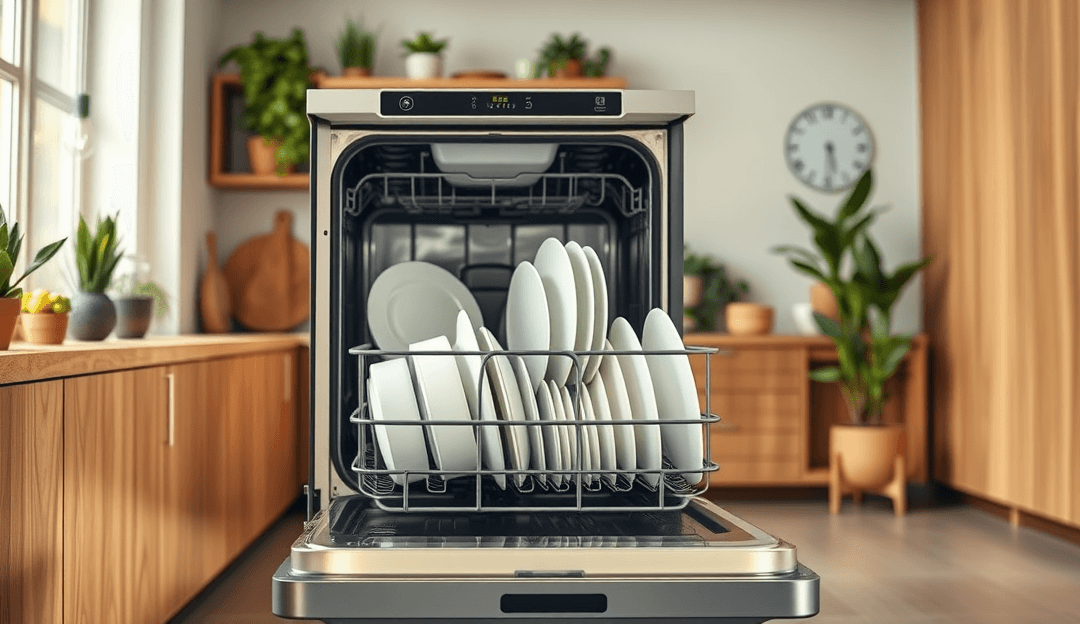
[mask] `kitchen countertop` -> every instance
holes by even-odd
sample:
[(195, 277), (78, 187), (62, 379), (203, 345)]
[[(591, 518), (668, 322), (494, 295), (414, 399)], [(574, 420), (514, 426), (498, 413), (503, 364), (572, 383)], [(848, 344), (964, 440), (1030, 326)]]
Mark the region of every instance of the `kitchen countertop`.
[(294, 349), (308, 344), (308, 334), (260, 333), (162, 336), (133, 340), (110, 339), (100, 342), (86, 342), (67, 340), (63, 345), (53, 346), (37, 345), (24, 342), (13, 342), (8, 351), (0, 351), (0, 385), (35, 381), (159, 365), (164, 365), (254, 353)]

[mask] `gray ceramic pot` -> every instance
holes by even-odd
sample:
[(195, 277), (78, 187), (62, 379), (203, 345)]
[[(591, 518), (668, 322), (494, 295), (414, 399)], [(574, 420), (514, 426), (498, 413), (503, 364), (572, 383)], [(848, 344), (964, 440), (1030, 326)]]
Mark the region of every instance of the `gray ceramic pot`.
[(137, 297), (118, 298), (115, 302), (117, 316), (116, 337), (121, 338), (142, 338), (148, 330), (152, 319), (154, 308), (154, 301), (152, 297)]
[(76, 340), (97, 341), (105, 339), (111, 332), (116, 324), (117, 316), (115, 306), (109, 297), (102, 293), (90, 293), (80, 292), (72, 299), (72, 309), (69, 327), (69, 335)]

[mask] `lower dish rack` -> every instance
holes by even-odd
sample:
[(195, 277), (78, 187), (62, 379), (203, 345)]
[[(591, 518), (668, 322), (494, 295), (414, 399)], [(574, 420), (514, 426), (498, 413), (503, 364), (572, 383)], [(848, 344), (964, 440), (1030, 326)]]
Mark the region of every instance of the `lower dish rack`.
[[(350, 422), (358, 427), (358, 452), (350, 468), (358, 474), (359, 492), (384, 511), (425, 513), (496, 512), (641, 512), (679, 510), (708, 489), (709, 474), (719, 468), (712, 460), (709, 426), (721, 419), (710, 411), (711, 356), (720, 350), (690, 345), (678, 350), (531, 351), (519, 350), (483, 351), (398, 351), (377, 349), (367, 344), (349, 349), (349, 354), (359, 358), (359, 406), (351, 413)], [(480, 357), (484, 371), (492, 359), (538, 356), (571, 358), (573, 367), (567, 385), (574, 413), (565, 420), (413, 420), (374, 418), (368, 394), (369, 365), (383, 359), (407, 357)], [(664, 405), (658, 405), (659, 420), (587, 420), (582, 414), (582, 356), (597, 357), (624, 356), (679, 356), (704, 358), (704, 410), (695, 418), (665, 418)], [(665, 454), (658, 468), (604, 468), (585, 464), (587, 431), (607, 427), (656, 427), (662, 437), (672, 427), (696, 426), (701, 428), (702, 461), (700, 467), (674, 466)], [(375, 427), (420, 427), (428, 440), (434, 427), (471, 427), (476, 441), (475, 467), (469, 469), (439, 470), (430, 457), (427, 469), (390, 469), (384, 459)], [(507, 439), (512, 427), (538, 428), (559, 427), (577, 439), (568, 469), (552, 470), (534, 467), (491, 469), (483, 462), (485, 437), (480, 430), (491, 427), (498, 429), (499, 439)], [(478, 396), (493, 392), (481, 381), (477, 390)], [(496, 486), (496, 477), (504, 478), (505, 490)], [(691, 484), (685, 475), (700, 477)]]

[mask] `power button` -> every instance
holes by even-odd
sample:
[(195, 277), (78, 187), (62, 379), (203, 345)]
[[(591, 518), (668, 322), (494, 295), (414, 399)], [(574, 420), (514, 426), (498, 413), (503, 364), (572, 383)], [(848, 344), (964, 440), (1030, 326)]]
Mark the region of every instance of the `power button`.
[(407, 111), (411, 110), (414, 106), (414, 102), (412, 98), (408, 96), (403, 96), (399, 101), (399, 106), (403, 111)]

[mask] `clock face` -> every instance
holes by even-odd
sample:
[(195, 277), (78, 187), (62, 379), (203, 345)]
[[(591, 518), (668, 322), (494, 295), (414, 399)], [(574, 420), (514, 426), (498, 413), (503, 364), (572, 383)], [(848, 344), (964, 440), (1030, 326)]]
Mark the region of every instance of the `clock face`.
[(792, 121), (785, 137), (785, 157), (789, 168), (796, 177), (809, 186), (826, 192), (843, 190), (853, 185), (869, 167), (874, 151), (873, 138), (863, 119), (850, 108), (835, 103), (820, 103), (807, 108)]

